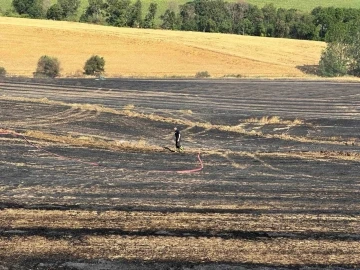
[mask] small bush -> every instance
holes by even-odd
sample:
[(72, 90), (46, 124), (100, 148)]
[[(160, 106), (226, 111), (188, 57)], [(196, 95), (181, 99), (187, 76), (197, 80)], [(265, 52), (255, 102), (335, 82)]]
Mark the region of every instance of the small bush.
[(206, 71), (200, 71), (202, 72), (197, 72), (195, 76), (197, 78), (206, 78), (210, 77), (210, 74)]
[(240, 74), (227, 74), (223, 76), (226, 78), (241, 78), (244, 76)]
[(85, 64), (84, 69), (84, 73), (87, 75), (98, 75), (104, 72), (105, 61), (104, 58), (97, 55), (94, 55), (88, 59)]
[(16, 17), (14, 18), (19, 17), (21, 16), (12, 10), (10, 9), (9, 9), (7, 10), (3, 13), (4, 18), (5, 17)]
[(5, 77), (6, 75), (6, 71), (4, 67), (0, 67), (0, 77)]
[(60, 75), (60, 63), (58, 59), (57, 58), (44, 55), (45, 56), (41, 56), (39, 60), (37, 65), (37, 69), (34, 75), (37, 77), (49, 77), (54, 78)]

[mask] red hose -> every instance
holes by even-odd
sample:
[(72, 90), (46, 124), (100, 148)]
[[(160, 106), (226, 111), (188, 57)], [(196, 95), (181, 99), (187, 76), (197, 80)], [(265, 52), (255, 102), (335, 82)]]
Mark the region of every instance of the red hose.
[(159, 172), (174, 173), (178, 173), (182, 174), (189, 173), (199, 172), (200, 171), (204, 168), (203, 163), (200, 157), (200, 153), (198, 153), (197, 157), (199, 161), (200, 165), (200, 167), (194, 169), (186, 170), (176, 170), (170, 171), (172, 170), (166, 171), (156, 171)]

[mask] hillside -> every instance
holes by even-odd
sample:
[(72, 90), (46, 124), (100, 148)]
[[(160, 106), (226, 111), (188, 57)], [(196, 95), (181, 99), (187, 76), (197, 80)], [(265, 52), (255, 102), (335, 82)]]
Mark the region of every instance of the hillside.
[(118, 28), (69, 22), (63, 22), (0, 17), (0, 21), (2, 44), (0, 48), (0, 66), (4, 66), (9, 74), (31, 76), (35, 70), (38, 59), (43, 55), (55, 56), (60, 60), (62, 68), (62, 76), (73, 76), (82, 72), (85, 61), (92, 55), (96, 54), (106, 58), (106, 76), (153, 76), (157, 77), (174, 76), (194, 76), (197, 72), (206, 71), (214, 77), (220, 77), (228, 75), (280, 77), (294, 77), (304, 76), (299, 67), (317, 64), (325, 43), (320, 42), (231, 35), (157, 30)]

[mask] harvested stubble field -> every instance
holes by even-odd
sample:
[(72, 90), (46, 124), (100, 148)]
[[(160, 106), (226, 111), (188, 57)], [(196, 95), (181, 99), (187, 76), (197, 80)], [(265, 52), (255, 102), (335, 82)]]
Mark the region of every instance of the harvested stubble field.
[[(351, 269), (360, 267), (360, 192), (359, 169), (360, 155), (359, 84), (334, 82), (197, 80), (63, 79), (44, 81), (29, 79), (8, 79), (0, 81), (0, 172), (0, 268), (5, 269), (282, 269)], [(170, 152), (165, 147), (173, 148), (173, 129), (175, 125), (181, 128), (186, 151), (182, 154)], [(197, 155), (200, 151), (204, 167), (202, 171), (190, 174), (174, 172), (200, 167)]]
[(321, 52), (325, 47), (325, 43), (321, 42), (255, 37), (205, 33), (122, 28), (101, 26), (77, 23), (0, 17), (0, 66), (4, 67), (9, 74), (31, 76), (36, 69), (37, 62), (42, 55), (57, 57), (61, 63), (63, 77), (70, 76), (81, 76), (85, 62), (94, 54), (104, 57), (106, 76), (111, 77), (127, 76), (160, 77), (178, 76), (193, 77), (196, 73), (206, 71), (213, 77), (234, 76), (255, 77), (259, 76), (274, 77), (299, 77), (308, 76), (302, 72), (310, 69), (319, 62)]

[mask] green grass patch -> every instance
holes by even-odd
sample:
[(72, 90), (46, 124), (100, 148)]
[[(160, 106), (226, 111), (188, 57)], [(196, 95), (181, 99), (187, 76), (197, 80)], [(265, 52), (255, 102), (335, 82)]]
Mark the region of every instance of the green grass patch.
[[(316, 7), (320, 6), (325, 7), (331, 7), (329, 6), (344, 8), (356, 8), (360, 9), (360, 0), (330, 0), (332, 1), (326, 0), (301, 0), (303, 1), (295, 0), (275, 0), (277, 1), (271, 0), (245, 0), (245, 2), (256, 5), (260, 8), (267, 4), (273, 3), (275, 7), (280, 8), (292, 9), (291, 8), (309, 12)], [(148, 7), (151, 2), (155, 2), (158, 3), (158, 15), (164, 13), (166, 9), (172, 6), (180, 5), (185, 4), (189, 0), (180, 0), (176, 1), (172, 0), (153, 0), (155, 1), (147, 0), (142, 0), (143, 6)], [(238, 0), (224, 0), (227, 2), (238, 2)]]
[(330, 0), (332, 1), (326, 0), (300, 0), (302, 1), (294, 0), (275, 0), (277, 1), (271, 0), (249, 0), (246, 2), (262, 7), (266, 4), (273, 3), (275, 7), (280, 8), (292, 9), (291, 8), (309, 12), (316, 7), (320, 6), (325, 7), (330, 7), (330, 6), (342, 8), (356, 8), (360, 9), (360, 0)]

